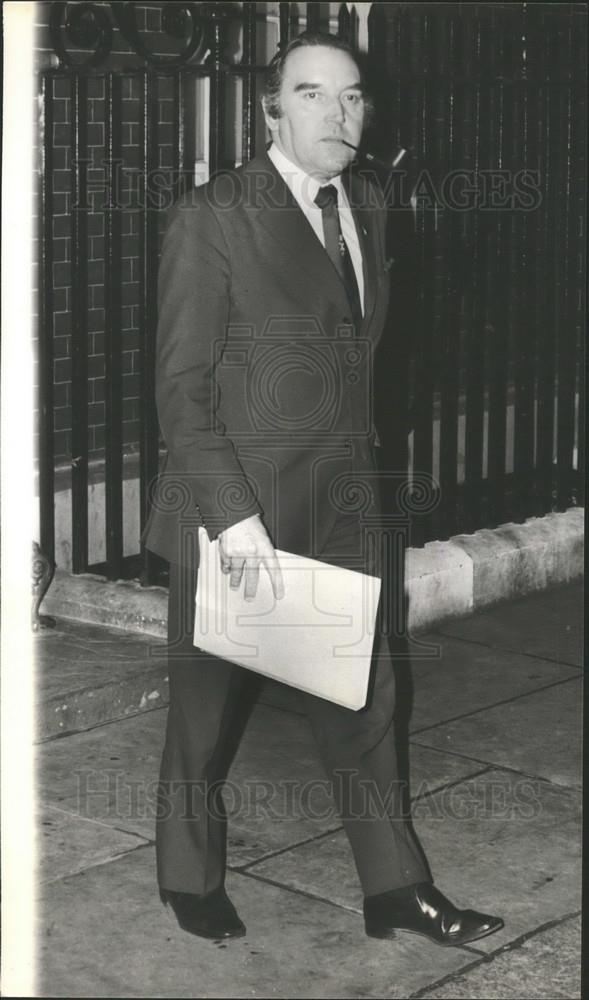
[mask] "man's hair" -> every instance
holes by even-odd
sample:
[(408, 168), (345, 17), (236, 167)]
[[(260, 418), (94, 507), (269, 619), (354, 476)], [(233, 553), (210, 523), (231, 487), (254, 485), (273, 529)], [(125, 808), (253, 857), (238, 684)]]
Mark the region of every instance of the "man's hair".
[[(277, 52), (268, 65), (265, 72), (263, 98), (265, 111), (271, 118), (279, 118), (282, 114), (280, 104), (280, 92), (283, 79), (286, 60), (290, 53), (300, 48), (309, 47), (325, 47), (338, 50), (347, 53), (357, 66), (363, 88), (364, 88), (363, 72), (357, 55), (349, 44), (338, 36), (327, 33), (306, 31), (288, 42), (286, 46)], [(372, 115), (372, 100), (365, 94), (366, 104), (366, 120)]]

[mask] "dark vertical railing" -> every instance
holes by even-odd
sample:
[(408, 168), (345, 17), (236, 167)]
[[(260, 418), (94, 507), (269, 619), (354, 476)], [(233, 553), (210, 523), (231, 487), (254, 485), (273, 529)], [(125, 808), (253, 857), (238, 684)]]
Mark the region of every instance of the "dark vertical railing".
[(72, 316), (71, 376), (72, 384), (72, 459), (72, 568), (74, 573), (84, 572), (88, 565), (88, 324), (87, 237), (87, 151), (86, 132), (87, 110), (87, 80), (82, 74), (72, 77), (72, 172), (73, 176), (72, 193), (73, 200), (71, 226), (72, 260), (71, 308)]
[[(513, 492), (514, 496), (512, 516), (521, 521), (531, 509), (534, 474), (534, 404), (535, 348), (536, 334), (530, 304), (533, 292), (533, 254), (537, 252), (537, 213), (521, 210), (518, 205), (514, 218), (515, 227), (514, 312), (514, 470)], [(531, 41), (528, 37), (524, 6), (524, 14), (515, 18), (515, 36), (523, 42), (515, 69), (516, 79), (513, 86), (517, 116), (514, 123), (514, 160), (520, 168), (533, 168), (537, 155), (533, 125), (531, 121), (532, 96), (527, 77), (527, 51)]]
[[(507, 206), (496, 214), (496, 232), (495, 259), (490, 263), (496, 280), (490, 308), (489, 380), (489, 436), (488, 475), (490, 499), (490, 522), (498, 525), (506, 519), (506, 447), (510, 306), (510, 291), (512, 284), (511, 246), (512, 220), (511, 212)], [(497, 38), (497, 65), (502, 67), (504, 79), (500, 76), (497, 81), (498, 102), (497, 109), (498, 133), (497, 154), (491, 162), (500, 171), (512, 171), (513, 101), (509, 77), (514, 72), (513, 60), (514, 42), (509, 21), (498, 16), (493, 28)]]
[[(587, 78), (587, 45), (586, 12), (577, 8), (574, 13), (578, 23), (573, 27), (570, 83), (573, 87), (573, 115), (571, 144), (572, 158), (571, 184), (572, 194), (572, 222), (574, 249), (569, 270), (569, 279), (571, 283), (571, 302), (574, 308), (575, 343), (574, 348), (577, 361), (575, 377), (576, 390), (578, 395), (576, 424), (577, 440), (576, 471), (573, 472), (574, 480), (572, 501), (579, 505), (583, 505), (585, 494), (585, 382), (586, 295), (587, 289), (587, 234), (586, 230), (587, 210), (587, 188), (586, 173), (588, 138), (586, 125), (587, 119), (587, 94), (584, 84)], [(578, 74), (578, 67), (584, 67), (580, 83), (576, 85), (573, 73)]]
[(183, 191), (187, 182), (185, 157), (186, 153), (185, 138), (185, 79), (184, 74), (180, 69), (172, 78), (174, 116), (173, 121), (172, 146), (172, 194), (173, 200), (177, 199)]
[[(290, 2), (279, 2), (279, 48), (284, 48), (288, 43), (290, 39), (291, 27), (291, 21)], [(307, 3), (307, 10), (310, 5)]]
[[(155, 354), (157, 295), (157, 218), (153, 200), (152, 182), (153, 174), (158, 162), (158, 77), (151, 71), (146, 69), (143, 74), (143, 118), (142, 122), (143, 180), (140, 237), (141, 269), (140, 331), (143, 338), (142, 349), (140, 353), (140, 396), (139, 400), (140, 430), (140, 524), (142, 532), (148, 516), (150, 487), (158, 472), (158, 445), (159, 435), (155, 396)], [(142, 579), (148, 581), (152, 578), (154, 556), (142, 545)]]
[(122, 155), (121, 128), (122, 109), (121, 104), (121, 79), (118, 74), (108, 73), (105, 78), (105, 146), (108, 165), (108, 200), (105, 206), (105, 348), (105, 508), (106, 530), (106, 571), (109, 579), (115, 579), (121, 575), (123, 552), (123, 458), (122, 435), (122, 314), (121, 291), (121, 211), (118, 173)]
[(256, 77), (255, 73), (256, 51), (256, 3), (244, 3), (243, 39), (242, 76), (242, 135), (241, 152), (242, 162), (248, 161), (253, 155), (253, 144), (255, 140), (256, 106)]
[(53, 562), (55, 555), (54, 446), (53, 382), (54, 376), (53, 325), (53, 180), (53, 98), (54, 76), (44, 75), (41, 82), (42, 115), (39, 139), (41, 159), (41, 178), (38, 220), (39, 278), (39, 320), (38, 343), (39, 380), (38, 403), (39, 418), (38, 429), (38, 457), (40, 517), (40, 546), (43, 553)]
[(222, 35), (221, 35), (223, 12), (217, 14), (211, 13), (210, 48), (210, 56), (208, 62), (210, 68), (209, 141), (209, 167), (212, 175), (224, 164), (225, 84), (226, 71), (221, 62)]
[(573, 105), (571, 65), (573, 26), (569, 20), (568, 29), (563, 35), (563, 50), (568, 56), (567, 62), (562, 64), (559, 72), (561, 129), (560, 133), (564, 162), (560, 179), (562, 224), (559, 246), (559, 277), (558, 288), (560, 321), (558, 331), (557, 421), (557, 509), (564, 510), (570, 505), (573, 491), (573, 463), (575, 408), (575, 362), (577, 351), (577, 298), (578, 294), (576, 276), (578, 265), (576, 258), (577, 243), (573, 229), (576, 221), (573, 210), (572, 167), (575, 144), (580, 141), (587, 122), (580, 122), (577, 110)]
[[(386, 61), (386, 50), (388, 31), (383, 9), (380, 4), (372, 3), (370, 9), (367, 20), (368, 38), (368, 52), (371, 60), (374, 59), (379, 67), (388, 69)], [(390, 68), (392, 83), (392, 76), (397, 69), (399, 63), (393, 62)]]
[[(412, 415), (414, 434), (413, 468), (416, 474), (433, 475), (433, 445), (434, 399), (436, 368), (434, 354), (435, 304), (435, 276), (434, 261), (437, 219), (436, 207), (421, 187), (416, 193), (417, 231), (418, 246), (417, 265), (419, 276), (417, 311), (417, 332), (416, 369)], [(421, 43), (417, 52), (423, 66), (423, 74), (420, 82), (419, 111), (417, 118), (416, 146), (420, 170), (430, 169), (434, 159), (434, 151), (432, 142), (435, 118), (434, 103), (436, 83), (433, 71), (437, 43), (429, 14), (419, 18), (419, 26), (411, 15), (411, 8), (404, 8), (400, 16), (399, 32), (400, 100), (404, 101), (404, 89), (408, 87), (412, 77), (416, 46), (413, 39), (417, 37)], [(416, 521), (412, 538), (418, 542), (434, 536), (437, 511)], [(414, 34), (416, 26), (421, 35)]]
[(576, 427), (577, 431), (577, 455), (575, 478), (575, 500), (577, 505), (583, 506), (585, 499), (585, 437), (586, 425), (585, 394), (586, 306), (587, 278), (587, 234), (586, 230), (587, 210), (587, 162), (588, 138), (586, 126), (587, 116), (587, 94), (584, 85), (587, 75), (587, 49), (586, 11), (577, 8), (575, 13), (578, 23), (573, 30), (571, 67), (578, 73), (578, 67), (584, 67), (584, 78), (575, 89), (573, 105), (574, 120), (571, 147), (573, 158), (572, 184), (573, 200), (572, 214), (574, 231), (575, 250), (570, 272), (571, 288), (576, 290), (576, 315), (575, 319), (576, 335), (575, 351), (577, 360), (575, 380), (578, 394)]
[(577, 489), (576, 499), (579, 506), (583, 506), (585, 501), (585, 486), (586, 426), (586, 407), (585, 377), (586, 367), (585, 363), (584, 334), (580, 336), (579, 355), (577, 370), (577, 376), (579, 388), (578, 411), (577, 427), (578, 435), (577, 460), (577, 473), (576, 477)]
[(318, 2), (307, 2), (306, 7), (306, 26), (308, 31), (319, 32), (322, 28), (322, 4)]
[(538, 248), (538, 258), (540, 269), (538, 295), (536, 302), (536, 314), (538, 322), (538, 361), (536, 439), (537, 443), (536, 474), (538, 503), (541, 512), (552, 509), (554, 404), (556, 354), (555, 349), (558, 322), (557, 303), (555, 294), (557, 261), (561, 251), (554, 234), (554, 221), (560, 210), (560, 151), (558, 137), (560, 111), (557, 86), (550, 82), (556, 79), (559, 63), (558, 35), (547, 30), (543, 20), (540, 25), (541, 37), (538, 41), (544, 76), (542, 112), (543, 129), (541, 167), (542, 219), (543, 242)]
[[(486, 322), (488, 305), (487, 296), (487, 283), (489, 260), (489, 212), (469, 212), (471, 223), (472, 266), (467, 315), (467, 341), (466, 346), (467, 370), (465, 392), (465, 444), (464, 529), (473, 530), (480, 525), (483, 495)], [(491, 82), (489, 32), (484, 30), (487, 26), (482, 12), (471, 24), (469, 51), (469, 70), (476, 81), (473, 97), (473, 122), (472, 166), (477, 177), (485, 152), (493, 147), (495, 120), (491, 110), (493, 90)]]
[[(454, 208), (450, 197), (450, 205), (445, 209), (442, 227), (441, 253), (444, 264), (444, 289), (442, 294), (440, 328), (441, 377), (440, 392), (440, 468), (441, 514), (439, 537), (449, 537), (457, 528), (456, 506), (456, 494), (458, 467), (458, 408), (460, 361), (460, 308), (463, 276), (462, 263), (462, 249), (460, 241), (461, 213)], [(453, 16), (441, 23), (446, 32), (439, 31), (437, 48), (441, 71), (446, 84), (441, 90), (440, 108), (447, 123), (448, 131), (444, 145), (443, 164), (443, 177), (447, 177), (454, 169), (461, 169), (463, 162), (462, 140), (463, 86), (454, 84), (453, 79), (462, 73), (462, 18)]]
[(341, 3), (338, 15), (338, 32), (339, 36), (353, 46), (357, 45), (358, 27), (358, 15), (354, 4), (349, 10), (347, 3)]

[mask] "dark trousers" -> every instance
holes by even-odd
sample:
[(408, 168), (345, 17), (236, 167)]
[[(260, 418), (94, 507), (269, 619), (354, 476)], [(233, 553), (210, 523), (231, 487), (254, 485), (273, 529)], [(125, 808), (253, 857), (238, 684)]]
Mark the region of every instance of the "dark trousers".
[[(156, 830), (158, 880), (161, 888), (203, 895), (224, 883), (227, 825), (220, 793), (260, 682), (254, 673), (197, 650), (192, 643), (196, 573), (192, 568), (171, 565), (168, 620), (170, 703), (161, 771)], [(357, 712), (305, 693), (304, 704), (324, 767), (332, 787), (333, 796), (351, 846), (365, 896), (431, 879), (427, 863), (403, 814), (403, 794), (398, 772), (394, 721), (395, 681), (389, 641), (378, 632), (375, 638), (371, 682), (367, 707)], [(360, 536), (357, 521), (340, 518), (320, 558), (353, 566)], [(364, 560), (364, 569), (373, 572), (374, 562)]]

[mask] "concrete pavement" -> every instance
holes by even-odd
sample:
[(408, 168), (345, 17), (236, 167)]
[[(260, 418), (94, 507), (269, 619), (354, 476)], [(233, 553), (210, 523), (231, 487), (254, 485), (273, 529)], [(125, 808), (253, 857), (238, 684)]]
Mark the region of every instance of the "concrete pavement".
[(438, 886), (460, 904), (503, 914), (506, 928), (491, 937), (460, 949), (444, 949), (402, 932), (394, 942), (373, 941), (363, 935), (362, 900), (350, 852), (328, 792), (307, 723), (295, 692), (266, 684), (249, 723), (225, 792), (230, 821), (228, 890), (249, 930), (246, 938), (224, 944), (204, 941), (185, 934), (161, 905), (155, 883), (154, 796), (165, 721), (166, 684), (164, 646), (155, 638), (65, 621), (37, 638), (39, 686), (38, 806), (41, 856), (38, 922), (38, 995), (68, 997), (406, 997), (575, 998), (580, 996), (580, 894), (582, 583), (577, 582), (492, 607), (415, 639), (413, 667), (399, 666), (400, 711), (411, 712), (409, 755), (414, 825), (429, 857)]

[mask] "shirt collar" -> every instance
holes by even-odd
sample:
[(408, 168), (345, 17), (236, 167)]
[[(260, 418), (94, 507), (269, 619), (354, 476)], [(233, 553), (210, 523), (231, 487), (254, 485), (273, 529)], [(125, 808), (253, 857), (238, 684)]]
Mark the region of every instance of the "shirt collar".
[[(288, 158), (273, 142), (267, 151), (269, 157), (296, 199), (301, 206), (308, 208), (317, 208), (314, 200), (319, 190), (323, 185), (316, 179), (310, 176)], [(337, 175), (327, 182), (335, 187), (338, 193), (338, 203), (347, 205), (347, 199), (341, 176)]]

